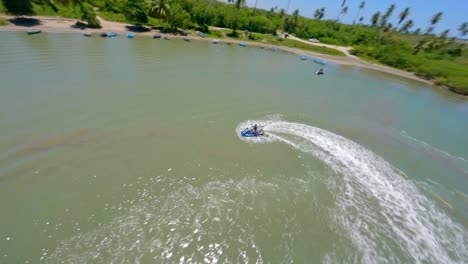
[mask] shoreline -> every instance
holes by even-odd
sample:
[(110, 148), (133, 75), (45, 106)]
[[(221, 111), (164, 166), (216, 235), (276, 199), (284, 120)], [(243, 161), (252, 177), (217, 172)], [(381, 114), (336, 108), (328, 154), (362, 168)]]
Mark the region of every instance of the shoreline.
[[(13, 19), (16, 17), (0, 14), (0, 18), (3, 18), (7, 20), (8, 25), (0, 26), (0, 32), (24, 32), (29, 29), (34, 28), (40, 29), (44, 32), (57, 33), (79, 33), (88, 32), (96, 34), (113, 31), (122, 34), (133, 33), (136, 37), (141, 36), (150, 37), (157, 33), (170, 36), (172, 38), (183, 38), (183, 36), (170, 33), (161, 33), (159, 30), (151, 29), (141, 32), (137, 32), (131, 29), (134, 25), (103, 20), (101, 17), (97, 17), (101, 23), (102, 28), (98, 29), (76, 27), (75, 24), (79, 19), (74, 19), (58, 17), (47, 17), (43, 16), (25, 17), (35, 19), (40, 23), (37, 25), (16, 25), (11, 23), (8, 19)], [(421, 78), (412, 73), (388, 66), (368, 62), (361, 59), (346, 52), (346, 57), (342, 57), (330, 55), (294, 48), (269, 44), (226, 38), (221, 38), (219, 42), (223, 44), (230, 43), (238, 44), (243, 42), (250, 46), (257, 46), (274, 47), (282, 51), (298, 55), (302, 54), (342, 65), (359, 67), (376, 71), (416, 81), (449, 91), (463, 97), (468, 98), (468, 95), (464, 95), (451, 90), (448, 87), (437, 85), (432, 81)], [(205, 38), (195, 35), (189, 35), (190, 40), (211, 41), (213, 38)], [(322, 44), (310, 44), (320, 46)], [(327, 46), (325, 43), (323, 46)]]

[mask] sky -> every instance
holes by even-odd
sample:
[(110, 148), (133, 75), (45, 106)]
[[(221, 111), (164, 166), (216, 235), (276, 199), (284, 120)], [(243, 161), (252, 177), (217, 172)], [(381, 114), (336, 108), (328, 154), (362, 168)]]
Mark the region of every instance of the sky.
[[(377, 11), (385, 12), (393, 2), (397, 7), (388, 22), (394, 25), (398, 24), (398, 16), (406, 7), (410, 7), (410, 14), (408, 19), (412, 19), (414, 23), (412, 30), (419, 28), (423, 30), (427, 28), (433, 15), (439, 11), (443, 12), (442, 18), (435, 28), (435, 33), (440, 33), (446, 29), (450, 29), (450, 35), (460, 37), (458, 29), (463, 22), (468, 22), (468, 0), (394, 0), (365, 0), (366, 3), (362, 13), (364, 17), (364, 23), (369, 24), (370, 18)], [(341, 11), (342, 0), (290, 0), (290, 4), (288, 14), (292, 13), (295, 9), (299, 9), (301, 15), (307, 17), (312, 17), (315, 10), (323, 7), (326, 9), (324, 19), (336, 19)], [(355, 18), (362, 0), (346, 0), (345, 6), (348, 6), (348, 14), (342, 17), (341, 21), (345, 23), (352, 23)], [(278, 5), (278, 10), (282, 8), (287, 9), (288, 4), (288, 0), (258, 0), (258, 8), (269, 9), (275, 5)], [(256, 0), (245, 0), (248, 6), (253, 7)]]

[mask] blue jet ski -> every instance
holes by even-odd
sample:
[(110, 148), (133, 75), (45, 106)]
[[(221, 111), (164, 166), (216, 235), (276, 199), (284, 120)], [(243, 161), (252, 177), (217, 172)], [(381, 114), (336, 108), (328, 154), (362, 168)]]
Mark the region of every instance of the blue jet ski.
[(252, 129), (247, 128), (242, 131), (241, 132), (241, 136), (246, 137), (255, 137), (264, 135), (264, 131), (260, 129), (258, 129), (255, 131)]

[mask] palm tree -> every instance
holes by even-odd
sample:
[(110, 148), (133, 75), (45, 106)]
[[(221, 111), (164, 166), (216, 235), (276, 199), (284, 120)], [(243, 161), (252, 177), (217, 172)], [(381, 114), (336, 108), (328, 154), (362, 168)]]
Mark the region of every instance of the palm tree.
[(170, 15), (170, 11), (171, 7), (170, 8), (169, 0), (153, 0), (151, 3), (150, 12), (150, 16), (166, 21), (169, 19)]
[(380, 26), (382, 28), (387, 27), (387, 21), (388, 19), (392, 14), (395, 9), (395, 4), (391, 4), (389, 8), (388, 8), (386, 12), (382, 17), (381, 15)]
[(228, 3), (234, 3), (234, 5), (239, 11), (245, 4), (245, 0), (228, 0)]
[(315, 10), (314, 17), (315, 19), (320, 20), (324, 17), (325, 13), (325, 8), (321, 7), (323, 8), (317, 9)]
[(255, 0), (255, 4), (253, 12), (251, 17), (251, 21), (249, 22), (251, 22), (250, 29), (250, 35), (252, 38), (252, 32), (251, 34), (253, 27), (253, 18), (255, 15), (255, 14), (257, 7), (258, 0)]
[(362, 10), (365, 6), (365, 1), (362, 1), (359, 6), (359, 9), (355, 18), (353, 21), (353, 25), (354, 24), (356, 20), (359, 16)]
[(440, 20), (442, 18), (443, 12), (439, 12), (435, 14), (431, 19), (431, 25), (434, 26), (436, 25), (434, 24), (437, 24)]
[(338, 21), (340, 20), (342, 16), (346, 15), (348, 11), (348, 7), (346, 6), (343, 8), (342, 9), (337, 19)]
[(285, 9), (282, 8), (282, 10), (281, 8), (278, 14), (279, 18), (281, 18), (285, 17), (286, 12)]
[(399, 25), (408, 17), (409, 13), (409, 9), (408, 7), (404, 9), (399, 15), (399, 20), (398, 25)]
[(413, 25), (413, 20), (409, 19), (411, 20), (409, 20), (404, 24), (403, 25), (400, 29), (399, 32), (404, 32), (404, 33), (408, 32), (408, 31)]
[[(203, 23), (202, 27), (205, 29), (207, 14), (208, 16), (208, 11), (209, 11), (212, 5), (215, 0), (210, 0), (209, 4), (208, 5), (207, 10), (205, 12)], [(204, 31), (203, 29), (202, 31)]]
[(463, 25), (462, 23), (458, 29), (460, 32), (462, 36), (466, 36), (468, 33), (468, 22), (464, 22)]
[(379, 20), (381, 14), (379, 10), (378, 12), (374, 13), (374, 14), (371, 18), (371, 24), (374, 28), (376, 26)]
[(234, 6), (238, 9), (235, 21), (233, 27), (233, 35), (236, 32), (238, 19), (239, 14), (240, 10), (245, 4), (245, 0), (228, 0), (228, 3), (234, 3)]
[(430, 25), (431, 24), (427, 30), (426, 30), (425, 34), (428, 35), (432, 33), (434, 31), (435, 27), (435, 26), (440, 20), (442, 18), (443, 12), (439, 12), (435, 14), (434, 14), (430, 21)]

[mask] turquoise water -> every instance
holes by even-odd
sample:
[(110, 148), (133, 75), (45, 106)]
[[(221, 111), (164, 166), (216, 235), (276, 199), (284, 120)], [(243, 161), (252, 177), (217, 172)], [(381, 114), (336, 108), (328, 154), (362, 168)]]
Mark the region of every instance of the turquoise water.
[[(42, 34), (30, 36), (20, 33), (0, 33), (0, 263), (216, 263), (292, 263), (377, 263), (462, 263), (468, 260), (468, 160), (468, 100), (433, 87), (367, 70), (328, 63), (323, 77), (312, 74), (321, 66), (284, 52), (178, 40), (84, 38), (73, 34)], [(240, 130), (255, 123), (264, 127), (266, 137), (247, 139), (238, 136)]]

